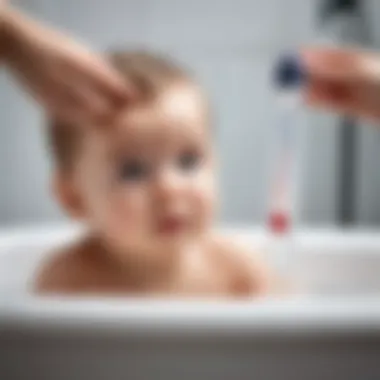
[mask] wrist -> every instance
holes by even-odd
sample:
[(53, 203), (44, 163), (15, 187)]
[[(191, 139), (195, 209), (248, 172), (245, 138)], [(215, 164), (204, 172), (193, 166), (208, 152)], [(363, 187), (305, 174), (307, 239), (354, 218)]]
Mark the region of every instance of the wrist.
[(15, 10), (8, 6), (6, 6), (2, 11), (0, 17), (0, 26), (1, 34), (0, 32), (1, 46), (1, 55), (4, 60), (9, 62), (11, 60), (13, 55), (20, 47), (26, 32), (24, 31), (23, 22), (24, 22), (22, 14), (19, 13)]
[(0, 8), (0, 57), (4, 59), (7, 55), (9, 51), (10, 41), (11, 33), (10, 35), (9, 24), (9, 14), (8, 7), (1, 3)]
[(0, 58), (2, 58), (4, 54), (3, 52), (4, 50), (5, 39), (4, 32), (4, 28), (3, 23), (4, 15), (5, 3), (1, 0), (0, 1)]

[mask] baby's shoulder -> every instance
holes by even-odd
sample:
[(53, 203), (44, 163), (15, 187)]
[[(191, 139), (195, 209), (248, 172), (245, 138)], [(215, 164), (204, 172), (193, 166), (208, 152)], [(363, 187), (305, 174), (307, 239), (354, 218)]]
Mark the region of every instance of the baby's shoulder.
[(220, 235), (214, 235), (211, 241), (211, 249), (214, 258), (224, 269), (233, 280), (233, 292), (238, 295), (250, 294), (257, 295), (266, 294), (270, 292), (273, 276), (269, 267), (262, 255), (247, 244), (231, 237)]
[(81, 241), (65, 247), (51, 253), (46, 260), (42, 262), (37, 274), (34, 284), (34, 290), (38, 293), (71, 293), (77, 292), (80, 288), (88, 269), (87, 260), (85, 259), (86, 241)]

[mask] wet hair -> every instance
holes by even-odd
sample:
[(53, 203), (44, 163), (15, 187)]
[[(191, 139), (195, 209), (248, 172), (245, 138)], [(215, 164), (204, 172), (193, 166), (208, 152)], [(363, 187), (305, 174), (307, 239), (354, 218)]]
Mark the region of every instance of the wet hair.
[[(147, 102), (153, 101), (165, 92), (171, 85), (179, 83), (196, 84), (196, 82), (192, 75), (173, 60), (166, 56), (146, 51), (133, 50), (131, 51), (114, 51), (107, 54), (106, 57), (111, 64), (126, 80), (137, 92), (139, 101)], [(69, 123), (55, 117), (50, 117), (48, 125), (48, 139), (49, 145), (56, 167), (61, 170), (68, 171), (72, 168), (75, 162), (76, 154), (79, 149), (83, 134), (80, 126)]]

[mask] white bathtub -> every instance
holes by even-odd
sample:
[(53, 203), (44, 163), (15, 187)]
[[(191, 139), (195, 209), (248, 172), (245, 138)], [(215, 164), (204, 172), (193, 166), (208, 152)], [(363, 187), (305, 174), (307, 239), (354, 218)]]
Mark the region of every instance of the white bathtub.
[[(75, 228), (17, 229), (0, 232), (0, 379), (154, 379), (188, 378), (207, 379), (376, 379), (380, 379), (380, 232), (352, 231), (348, 233), (329, 230), (302, 230), (296, 235), (297, 250), (292, 265), (294, 275), (308, 293), (284, 297), (241, 302), (155, 301), (128, 299), (97, 299), (39, 298), (31, 294), (29, 285), (41, 260), (52, 248), (75, 237), (80, 232)], [(241, 228), (228, 231), (257, 248), (265, 246), (267, 237), (258, 229)]]

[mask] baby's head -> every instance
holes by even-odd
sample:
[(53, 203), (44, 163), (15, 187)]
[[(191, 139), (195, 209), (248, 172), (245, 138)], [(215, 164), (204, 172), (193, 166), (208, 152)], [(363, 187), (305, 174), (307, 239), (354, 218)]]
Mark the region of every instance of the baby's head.
[(127, 106), (112, 125), (93, 127), (70, 125), (58, 120), (53, 120), (49, 130), (56, 166), (55, 192), (62, 205), (73, 217), (83, 220), (109, 244), (122, 251), (129, 251), (150, 256), (156, 252), (170, 251), (179, 245), (200, 238), (209, 228), (212, 221), (215, 196), (211, 130), (209, 125), (207, 104), (201, 90), (186, 72), (166, 58), (143, 52), (114, 53), (109, 58), (112, 65), (134, 86), (137, 93), (137, 100)]

